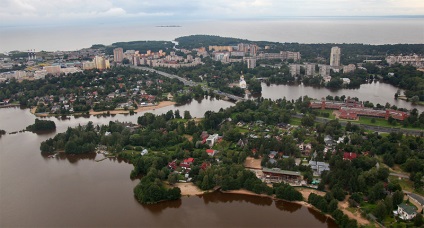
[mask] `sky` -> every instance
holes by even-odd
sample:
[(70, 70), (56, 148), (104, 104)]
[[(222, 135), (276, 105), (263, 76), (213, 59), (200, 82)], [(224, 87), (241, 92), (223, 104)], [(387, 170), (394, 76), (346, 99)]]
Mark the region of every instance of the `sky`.
[(93, 23), (130, 20), (159, 20), (171, 22), (177, 20), (227, 19), (253, 19), (287, 17), (330, 16), (394, 16), (398, 15), (407, 16), (424, 16), (424, 0), (0, 0), (0, 27), (4, 27), (20, 25), (37, 25), (69, 23)]

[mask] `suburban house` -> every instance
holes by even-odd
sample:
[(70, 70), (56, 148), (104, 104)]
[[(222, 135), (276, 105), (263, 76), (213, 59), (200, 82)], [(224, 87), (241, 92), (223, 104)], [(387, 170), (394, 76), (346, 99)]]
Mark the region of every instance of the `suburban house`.
[(184, 159), (183, 162), (180, 163), (180, 167), (184, 168), (185, 169), (190, 169), (191, 164), (194, 162), (194, 158), (186, 158), (188, 159)]
[(398, 209), (397, 211), (400, 218), (404, 220), (408, 220), (413, 219), (416, 215), (416, 208), (414, 206), (406, 204), (407, 203), (402, 203), (398, 205)]
[(148, 154), (148, 150), (147, 149), (143, 149), (141, 153), (139, 153), (143, 156), (147, 154)]
[(333, 138), (329, 135), (326, 135), (324, 139), (325, 144), (328, 146), (333, 146), (334, 142)]
[(314, 160), (310, 160), (308, 165), (310, 166), (314, 173), (314, 175), (320, 176), (322, 172), (326, 170), (329, 171), (330, 171), (330, 168), (328, 163), (315, 161)]
[(210, 136), (206, 139), (206, 143), (211, 147), (213, 147), (214, 144), (218, 141), (219, 137), (219, 135), (218, 134), (214, 134), (212, 135), (208, 135)]
[(173, 161), (168, 163), (168, 167), (173, 170), (176, 170), (177, 166), (176, 161), (176, 159), (174, 160)]
[(357, 154), (356, 153), (348, 152), (344, 152), (343, 156), (343, 160), (350, 160), (350, 161), (357, 158)]
[(217, 153), (219, 152), (216, 150), (210, 149), (206, 149), (206, 153), (210, 156), (212, 157), (213, 156)]
[(278, 153), (277, 151), (271, 151), (269, 155), (268, 155), (270, 159), (274, 159), (275, 157)]

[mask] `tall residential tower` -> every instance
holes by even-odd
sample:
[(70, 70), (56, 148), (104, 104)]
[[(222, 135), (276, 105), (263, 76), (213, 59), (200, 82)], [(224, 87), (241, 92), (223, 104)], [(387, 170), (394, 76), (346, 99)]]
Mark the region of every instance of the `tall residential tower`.
[(332, 47), (331, 49), (330, 62), (330, 66), (333, 67), (338, 67), (340, 66), (340, 62), (341, 50), (339, 47)]
[(118, 63), (122, 63), (124, 54), (123, 53), (123, 48), (116, 48), (113, 50), (114, 56), (114, 62)]

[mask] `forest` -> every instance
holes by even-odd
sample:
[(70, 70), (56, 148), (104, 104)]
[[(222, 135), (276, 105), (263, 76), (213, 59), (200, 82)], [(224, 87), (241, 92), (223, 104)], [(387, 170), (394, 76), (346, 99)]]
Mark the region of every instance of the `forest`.
[(56, 125), (54, 121), (49, 120), (45, 120), (35, 119), (35, 123), (26, 127), (26, 130), (34, 132), (41, 131), (49, 131), (54, 130), (56, 129)]

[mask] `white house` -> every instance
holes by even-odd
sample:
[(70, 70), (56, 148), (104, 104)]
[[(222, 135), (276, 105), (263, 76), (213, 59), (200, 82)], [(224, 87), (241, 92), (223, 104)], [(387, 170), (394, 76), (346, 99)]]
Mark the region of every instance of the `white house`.
[(402, 203), (398, 205), (398, 209), (397, 211), (400, 219), (401, 218), (403, 220), (408, 220), (413, 219), (416, 215), (416, 208), (413, 206), (409, 205), (405, 203)]
[(148, 154), (148, 150), (147, 149), (143, 149), (141, 153), (139, 153), (143, 156), (147, 154)]
[(210, 135), (206, 140), (206, 143), (211, 147), (218, 141), (219, 135), (217, 134), (212, 134), (214, 135)]

